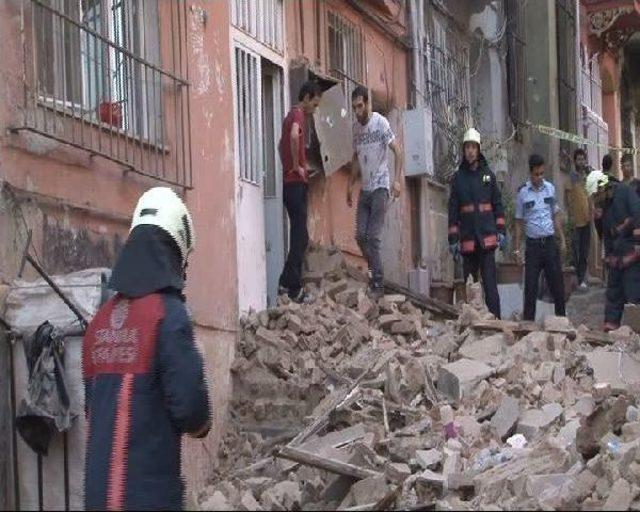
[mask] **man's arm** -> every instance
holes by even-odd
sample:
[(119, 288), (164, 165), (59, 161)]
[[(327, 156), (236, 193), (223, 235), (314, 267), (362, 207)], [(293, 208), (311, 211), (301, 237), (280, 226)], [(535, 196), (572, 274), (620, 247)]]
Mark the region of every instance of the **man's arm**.
[(460, 218), (459, 207), (459, 200), (456, 188), (456, 177), (455, 174), (451, 182), (449, 199), (448, 204), (448, 240), (450, 246), (459, 242), (459, 222)]
[(554, 226), (556, 234), (559, 240), (559, 244), (561, 254), (565, 254), (567, 249), (566, 240), (564, 232), (564, 225), (562, 221), (562, 215), (560, 211), (556, 210), (553, 215)]
[(497, 180), (494, 174), (492, 172), (492, 205), (495, 217), (496, 226), (498, 234), (506, 235), (506, 224), (501, 192), (499, 188)]
[(403, 155), (400, 147), (396, 140), (394, 140), (389, 144), (389, 148), (393, 151), (395, 158), (395, 175), (393, 186), (394, 197), (399, 197), (402, 189), (403, 171)]
[(521, 251), (520, 249), (521, 245), (522, 235), (524, 222), (523, 219), (516, 219), (515, 223), (514, 246), (514, 255), (518, 264), (522, 264)]
[(357, 156), (357, 152), (354, 151), (352, 158), (349, 180), (348, 179), (347, 198), (347, 203), (350, 209), (353, 204), (352, 195), (353, 191), (353, 187), (358, 177), (359, 173), (359, 164)]
[(297, 122), (293, 122), (290, 133), (290, 143), (292, 162), (292, 171), (297, 172), (303, 177), (305, 170), (300, 168), (299, 157), (299, 149), (301, 142), (300, 138), (301, 130), (301, 125)]
[(522, 264), (521, 252), (520, 248), (521, 248), (522, 235), (524, 222), (524, 201), (519, 190), (516, 197), (515, 212), (515, 222), (514, 245), (514, 255), (518, 264)]

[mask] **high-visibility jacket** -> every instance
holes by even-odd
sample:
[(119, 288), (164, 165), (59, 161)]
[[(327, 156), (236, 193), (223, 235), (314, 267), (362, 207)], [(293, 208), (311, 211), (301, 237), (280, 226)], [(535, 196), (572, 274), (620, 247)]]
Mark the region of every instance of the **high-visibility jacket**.
[(183, 302), (178, 293), (160, 292), (129, 300), (119, 294), (100, 309), (87, 329), (83, 345), (83, 374), (85, 385), (85, 409), (88, 427), (85, 479), (85, 509), (90, 510), (177, 510), (183, 508), (184, 486), (181, 476), (181, 437), (183, 433), (204, 434), (210, 422), (210, 408), (207, 388), (205, 384), (203, 360), (194, 342), (192, 325)]
[(492, 250), (498, 247), (498, 233), (505, 234), (505, 220), (501, 194), (495, 175), (489, 168), (485, 158), (481, 155), (478, 167), (474, 170), (470, 169), (465, 159), (452, 177), (449, 201), (449, 228), (448, 235), (449, 245), (460, 241), (461, 254), (470, 254), (479, 249)]

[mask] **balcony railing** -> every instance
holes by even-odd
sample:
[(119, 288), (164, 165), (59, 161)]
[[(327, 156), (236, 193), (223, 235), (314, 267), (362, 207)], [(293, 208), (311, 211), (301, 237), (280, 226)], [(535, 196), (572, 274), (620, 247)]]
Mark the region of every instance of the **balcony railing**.
[[(72, 2), (60, 0), (23, 0), (21, 9), (22, 27), (24, 101), (21, 121), (14, 127), (14, 131), (27, 130), (115, 162), (130, 171), (170, 184), (186, 188), (192, 187), (188, 68), (185, 44), (187, 20), (186, 3), (181, 0), (91, 0)], [(172, 31), (164, 38), (160, 37), (160, 27)], [(170, 71), (161, 65), (162, 61), (172, 66)]]

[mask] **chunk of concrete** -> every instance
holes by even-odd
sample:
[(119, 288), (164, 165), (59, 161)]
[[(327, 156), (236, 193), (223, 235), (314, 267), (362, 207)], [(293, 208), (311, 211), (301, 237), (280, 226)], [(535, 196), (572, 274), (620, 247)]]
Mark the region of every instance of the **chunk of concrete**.
[(561, 486), (572, 480), (574, 476), (564, 473), (558, 474), (536, 475), (531, 475), (527, 478), (526, 487), (526, 492), (529, 497), (536, 497), (542, 495), (543, 492), (547, 491), (551, 488), (556, 488)]
[(512, 433), (520, 415), (520, 410), (519, 401), (516, 399), (508, 396), (503, 399), (498, 409), (491, 420), (491, 427), (498, 437), (503, 440)]
[(575, 330), (568, 317), (550, 316), (546, 316), (544, 320), (544, 327), (545, 331), (550, 332), (555, 332), (569, 334), (575, 334)]
[(596, 350), (586, 355), (588, 366), (593, 369), (595, 381), (599, 383), (610, 383), (612, 393), (622, 393), (628, 390), (628, 386), (640, 383), (640, 364), (629, 356), (621, 352), (602, 350)]
[(620, 477), (613, 485), (610, 490), (608, 499), (606, 501), (602, 509), (606, 511), (628, 510), (631, 504), (633, 497), (629, 483)]
[(462, 359), (444, 366), (439, 369), (437, 385), (439, 391), (458, 402), (462, 397), (470, 394), (475, 386), (481, 381), (492, 375), (493, 369), (484, 363), (468, 359)]
[(394, 323), (398, 322), (403, 319), (398, 315), (393, 313), (391, 314), (383, 315), (379, 317), (379, 323), (381, 328), (384, 329), (390, 328)]
[(408, 464), (402, 463), (395, 463), (387, 462), (384, 467), (384, 472), (386, 477), (392, 482), (397, 484), (402, 483), (405, 479), (411, 475), (411, 470)]
[(500, 333), (480, 339), (469, 340), (462, 345), (458, 351), (461, 356), (465, 358), (480, 361), (493, 366), (498, 366), (502, 361), (506, 346), (504, 335)]
[(245, 491), (242, 496), (240, 502), (239, 510), (246, 512), (257, 511), (262, 511), (263, 509), (250, 491)]
[(561, 404), (557, 403), (551, 403), (543, 405), (542, 409), (548, 416), (551, 422), (555, 421), (558, 418), (563, 414), (564, 410)]
[(302, 500), (302, 495), (300, 487), (297, 482), (287, 480), (276, 484), (272, 487), (265, 490), (261, 496), (261, 505), (269, 510), (289, 510), (300, 507)]
[(230, 511), (234, 509), (227, 499), (221, 491), (215, 491), (212, 496), (203, 501), (200, 507), (203, 510), (211, 510)]
[(530, 441), (536, 437), (554, 421), (547, 413), (542, 410), (536, 409), (531, 409), (523, 412), (518, 422), (516, 432), (522, 434)]
[(629, 326), (635, 333), (640, 333), (640, 305), (632, 304), (626, 304), (624, 310), (622, 322), (625, 325)]
[(401, 320), (396, 322), (391, 325), (391, 333), (396, 334), (409, 335), (415, 332), (416, 328), (415, 324), (407, 320)]
[(441, 451), (434, 449), (428, 450), (417, 450), (415, 453), (415, 458), (417, 462), (423, 469), (427, 469), (432, 468), (442, 461), (443, 456)]
[(384, 475), (380, 475), (364, 479), (357, 482), (351, 487), (351, 492), (355, 501), (356, 505), (366, 505), (371, 503), (375, 503), (382, 499), (387, 493), (389, 489)]

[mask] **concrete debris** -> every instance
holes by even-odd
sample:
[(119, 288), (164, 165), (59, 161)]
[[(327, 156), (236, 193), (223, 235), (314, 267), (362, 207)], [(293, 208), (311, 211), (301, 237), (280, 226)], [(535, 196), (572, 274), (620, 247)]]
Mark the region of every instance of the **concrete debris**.
[(391, 287), (391, 293), (376, 301), (366, 295), (366, 284), (336, 250), (314, 247), (308, 252), (304, 282), (314, 301), (299, 305), (282, 296), (269, 311), (250, 313), (243, 320), (232, 371), (233, 389), (227, 431), (220, 446), (213, 483), (196, 497), (201, 510), (318, 510), (437, 509), (446, 510), (553, 509), (610, 510), (640, 507), (640, 422), (637, 399), (640, 389), (640, 337), (627, 326), (610, 335), (573, 327), (567, 319), (547, 316), (542, 324), (494, 320), (482, 304), (479, 285), (470, 286), (458, 320), (438, 315), (438, 302), (416, 300), (408, 290)]

